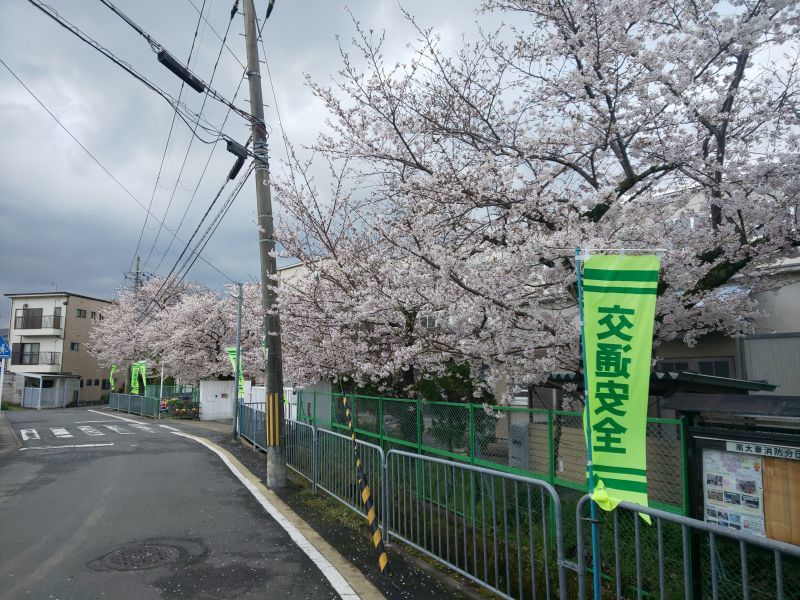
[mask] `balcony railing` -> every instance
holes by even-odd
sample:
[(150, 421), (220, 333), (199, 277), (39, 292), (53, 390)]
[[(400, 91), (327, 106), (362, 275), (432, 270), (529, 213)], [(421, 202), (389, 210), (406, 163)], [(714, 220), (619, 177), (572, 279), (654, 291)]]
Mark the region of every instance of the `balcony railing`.
[(61, 329), (62, 325), (62, 316), (60, 315), (32, 316), (34, 315), (25, 315), (21, 316), (16, 316), (14, 325), (15, 329), (41, 329), (46, 328)]
[(61, 353), (59, 352), (47, 352), (31, 353), (26, 354), (20, 353), (12, 353), (11, 365), (60, 365)]

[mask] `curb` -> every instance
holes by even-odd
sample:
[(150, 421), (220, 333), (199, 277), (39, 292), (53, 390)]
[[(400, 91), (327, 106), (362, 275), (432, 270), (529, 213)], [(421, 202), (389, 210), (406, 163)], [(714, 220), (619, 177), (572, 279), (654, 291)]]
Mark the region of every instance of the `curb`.
[(282, 500), (273, 492), (264, 486), (260, 480), (229, 452), (206, 438), (181, 432), (173, 432), (173, 434), (195, 440), (208, 448), (218, 455), (266, 510), (316, 565), (341, 597), (347, 600), (358, 598), (365, 600), (384, 600), (384, 596), (361, 572), (327, 542), (307, 523), (302, 519)]

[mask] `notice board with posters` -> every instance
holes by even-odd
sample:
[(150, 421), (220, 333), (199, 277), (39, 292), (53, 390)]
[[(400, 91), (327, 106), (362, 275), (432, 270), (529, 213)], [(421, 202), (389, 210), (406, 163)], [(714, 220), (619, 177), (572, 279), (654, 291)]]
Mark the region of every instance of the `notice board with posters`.
[(710, 523), (764, 537), (766, 533), (764, 506), (763, 465), (761, 456), (751, 454), (704, 448), (702, 465), (703, 469), (702, 477), (704, 497), (704, 520)]

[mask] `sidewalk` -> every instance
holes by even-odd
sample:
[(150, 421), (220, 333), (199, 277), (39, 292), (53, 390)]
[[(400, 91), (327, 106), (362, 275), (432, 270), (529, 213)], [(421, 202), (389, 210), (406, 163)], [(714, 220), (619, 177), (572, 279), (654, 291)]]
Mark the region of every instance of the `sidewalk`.
[(19, 443), (6, 417), (5, 410), (0, 415), (0, 456), (12, 451), (19, 447)]

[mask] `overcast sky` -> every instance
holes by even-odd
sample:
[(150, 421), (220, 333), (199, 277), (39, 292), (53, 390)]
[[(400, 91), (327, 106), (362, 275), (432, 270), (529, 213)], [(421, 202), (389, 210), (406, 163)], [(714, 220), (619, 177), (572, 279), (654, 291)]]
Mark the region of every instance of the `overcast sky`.
[[(123, 274), (131, 265), (146, 213), (103, 172), (0, 64), (0, 294), (51, 290), (68, 291), (110, 298), (124, 282)], [(188, 127), (177, 120), (158, 186), (153, 189), (174, 111), (164, 100), (58, 25), (27, 1), (0, 0), (0, 56), (90, 151), (146, 206), (153, 196), (152, 212), (174, 231), (187, 210), (177, 237), (187, 240), (234, 161), (221, 143), (214, 147), (194, 141), (181, 178), (177, 178), (191, 137)], [(304, 85), (304, 73), (321, 82), (329, 80), (341, 65), (336, 35), (347, 45), (355, 32), (347, 7), (365, 28), (387, 31), (387, 58), (393, 61), (407, 58), (415, 33), (406, 25), (396, 0), (279, 0), (263, 32), (279, 109), (289, 138), (295, 145), (309, 144), (323, 127), (326, 113)], [(54, 4), (62, 15), (177, 97), (181, 82), (160, 65), (147, 42), (97, 0), (61, 0)], [(234, 280), (250, 280), (258, 274), (254, 184), (250, 179), (203, 254), (208, 260)], [(118, 0), (118, 6), (184, 63), (187, 58), (203, 0)], [(432, 26), (442, 34), (444, 46), (457, 46), (461, 35), (474, 36), (477, 0), (404, 0), (403, 4), (423, 26)], [(176, 239), (162, 260), (172, 236), (149, 217), (139, 251), (147, 271), (167, 274), (184, 245)], [(209, 78), (221, 44), (209, 26), (201, 23), (190, 68), (205, 80)], [(243, 69), (229, 51), (224, 51), (212, 86), (231, 99)], [(273, 170), (282, 168), (277, 161), (285, 156), (266, 70), (262, 64), (267, 121), (276, 132), (271, 149)], [(217, 33), (224, 33), (232, 4), (230, 0), (206, 0), (204, 14)], [(218, 288), (226, 279), (198, 260), (188, 278)], [(242, 16), (235, 16), (227, 44), (245, 63)], [(243, 142), (250, 134), (243, 120), (233, 115), (224, 132)], [(203, 114), (211, 123), (221, 124), (226, 109), (210, 99)], [(188, 89), (185, 101), (196, 113), (202, 102), (202, 95)], [(0, 328), (8, 324), (10, 303), (4, 297), (0, 304)], [(236, 99), (237, 105), (248, 110), (246, 82)], [(213, 147), (213, 155), (202, 184), (197, 181)], [(256, 0), (257, 13), (263, 17), (267, 0)]]

